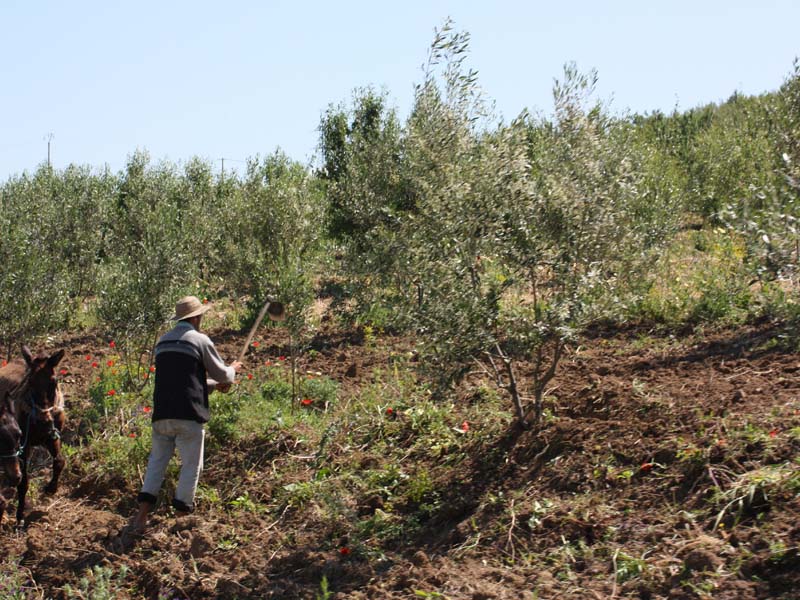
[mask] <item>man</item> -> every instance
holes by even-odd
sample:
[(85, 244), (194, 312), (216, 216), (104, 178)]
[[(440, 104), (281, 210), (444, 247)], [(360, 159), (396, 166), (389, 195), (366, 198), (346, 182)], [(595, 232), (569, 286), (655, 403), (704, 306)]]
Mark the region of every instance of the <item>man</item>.
[(236, 361), (227, 366), (218, 354), (212, 341), (199, 330), (203, 314), (210, 308), (210, 304), (203, 304), (196, 296), (186, 296), (177, 302), (173, 320), (177, 321), (176, 326), (160, 338), (155, 349), (155, 379), (152, 424), (152, 447), (143, 485), (138, 497), (139, 509), (130, 526), (133, 532), (141, 533), (146, 527), (149, 513), (155, 505), (168, 465), (176, 447), (181, 459), (180, 474), (172, 505), (179, 514), (187, 514), (193, 511), (196, 490), (203, 463), (204, 425), (209, 419), (208, 395), (210, 390), (228, 391), (243, 363)]

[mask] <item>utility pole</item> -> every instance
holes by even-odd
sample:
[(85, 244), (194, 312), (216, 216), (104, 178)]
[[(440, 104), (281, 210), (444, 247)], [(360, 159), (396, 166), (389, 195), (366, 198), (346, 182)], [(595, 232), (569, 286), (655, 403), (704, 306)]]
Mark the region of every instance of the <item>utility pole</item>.
[(224, 166), (225, 158), (223, 157), (224, 158), (220, 158), (221, 164), (221, 171), (220, 180), (221, 184), (224, 183)]
[(50, 167), (51, 165), (51, 142), (54, 138), (54, 134), (51, 132), (44, 137), (45, 142), (47, 140), (47, 166)]

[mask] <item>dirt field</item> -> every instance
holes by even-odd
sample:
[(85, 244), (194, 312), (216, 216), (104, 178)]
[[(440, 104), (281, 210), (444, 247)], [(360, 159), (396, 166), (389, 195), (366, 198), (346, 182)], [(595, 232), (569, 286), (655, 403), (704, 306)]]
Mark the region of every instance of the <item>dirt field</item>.
[[(479, 436), (467, 448), (467, 459), (447, 468), (432, 456), (427, 466), (443, 494), (439, 508), (412, 539), (393, 540), (378, 554), (349, 554), (346, 539), (332, 545), (327, 517), (312, 510), (286, 510), (279, 515), (210, 510), (201, 503), (197, 515), (176, 519), (163, 509), (156, 512), (150, 532), (131, 549), (120, 553), (113, 541), (132, 510), (135, 491), (112, 481), (98, 483), (69, 463), (60, 491), (52, 498), (35, 492), (26, 530), (15, 531), (10, 507), (0, 533), (0, 560), (18, 561), (28, 597), (67, 597), (64, 585), (76, 586), (81, 573), (95, 565), (129, 568), (125, 589), (134, 598), (325, 598), (319, 582), (325, 574), (333, 598), (448, 598), (454, 600), (590, 598), (712, 598), (717, 599), (800, 598), (799, 524), (800, 354), (784, 351), (775, 342), (781, 332), (767, 324), (730, 331), (672, 336), (639, 331), (594, 333), (564, 357), (550, 391), (547, 422), (541, 432), (508, 431), (489, 440)], [(291, 466), (297, 482), (313, 475), (296, 440), (289, 435), (224, 449), (208, 456), (203, 482), (221, 485), (232, 471), (248, 464), (248, 494), (269, 499), (275, 463)], [(368, 347), (359, 336), (330, 333), (308, 366), (342, 382), (341, 396), (356, 396), (392, 350), (407, 350), (410, 342), (387, 337)], [(103, 340), (78, 337), (64, 340), (67, 403), (80, 404), (92, 375), (84, 355), (102, 356)], [(265, 334), (264, 342), (247, 360), (262, 361), (283, 351), (278, 339)], [(244, 335), (217, 332), (222, 356), (235, 356)], [(48, 464), (44, 453), (36, 453), (34, 480), (42, 482)], [(381, 500), (361, 499), (366, 511), (378, 512)], [(340, 460), (359, 460), (356, 450), (341, 449)], [(68, 444), (78, 439), (74, 431), (64, 436)], [(477, 374), (467, 379), (477, 386)]]

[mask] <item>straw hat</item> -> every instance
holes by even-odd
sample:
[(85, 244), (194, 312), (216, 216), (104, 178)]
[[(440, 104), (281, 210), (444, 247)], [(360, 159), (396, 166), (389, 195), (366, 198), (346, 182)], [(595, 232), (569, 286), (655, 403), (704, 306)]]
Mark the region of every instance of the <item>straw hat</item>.
[(211, 303), (204, 304), (195, 296), (185, 296), (176, 302), (175, 315), (171, 317), (171, 320), (180, 321), (194, 316), (201, 315), (211, 308)]

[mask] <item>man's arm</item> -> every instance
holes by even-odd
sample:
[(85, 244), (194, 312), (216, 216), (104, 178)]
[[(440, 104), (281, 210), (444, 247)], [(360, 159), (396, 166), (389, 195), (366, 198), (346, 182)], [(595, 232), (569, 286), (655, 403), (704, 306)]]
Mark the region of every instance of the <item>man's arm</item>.
[(214, 345), (208, 337), (204, 335), (200, 346), (207, 377), (207, 383), (210, 391), (215, 389), (221, 391), (226, 391), (235, 380), (235, 376), (241, 369), (242, 363), (238, 361), (233, 362), (227, 367), (219, 355)]

